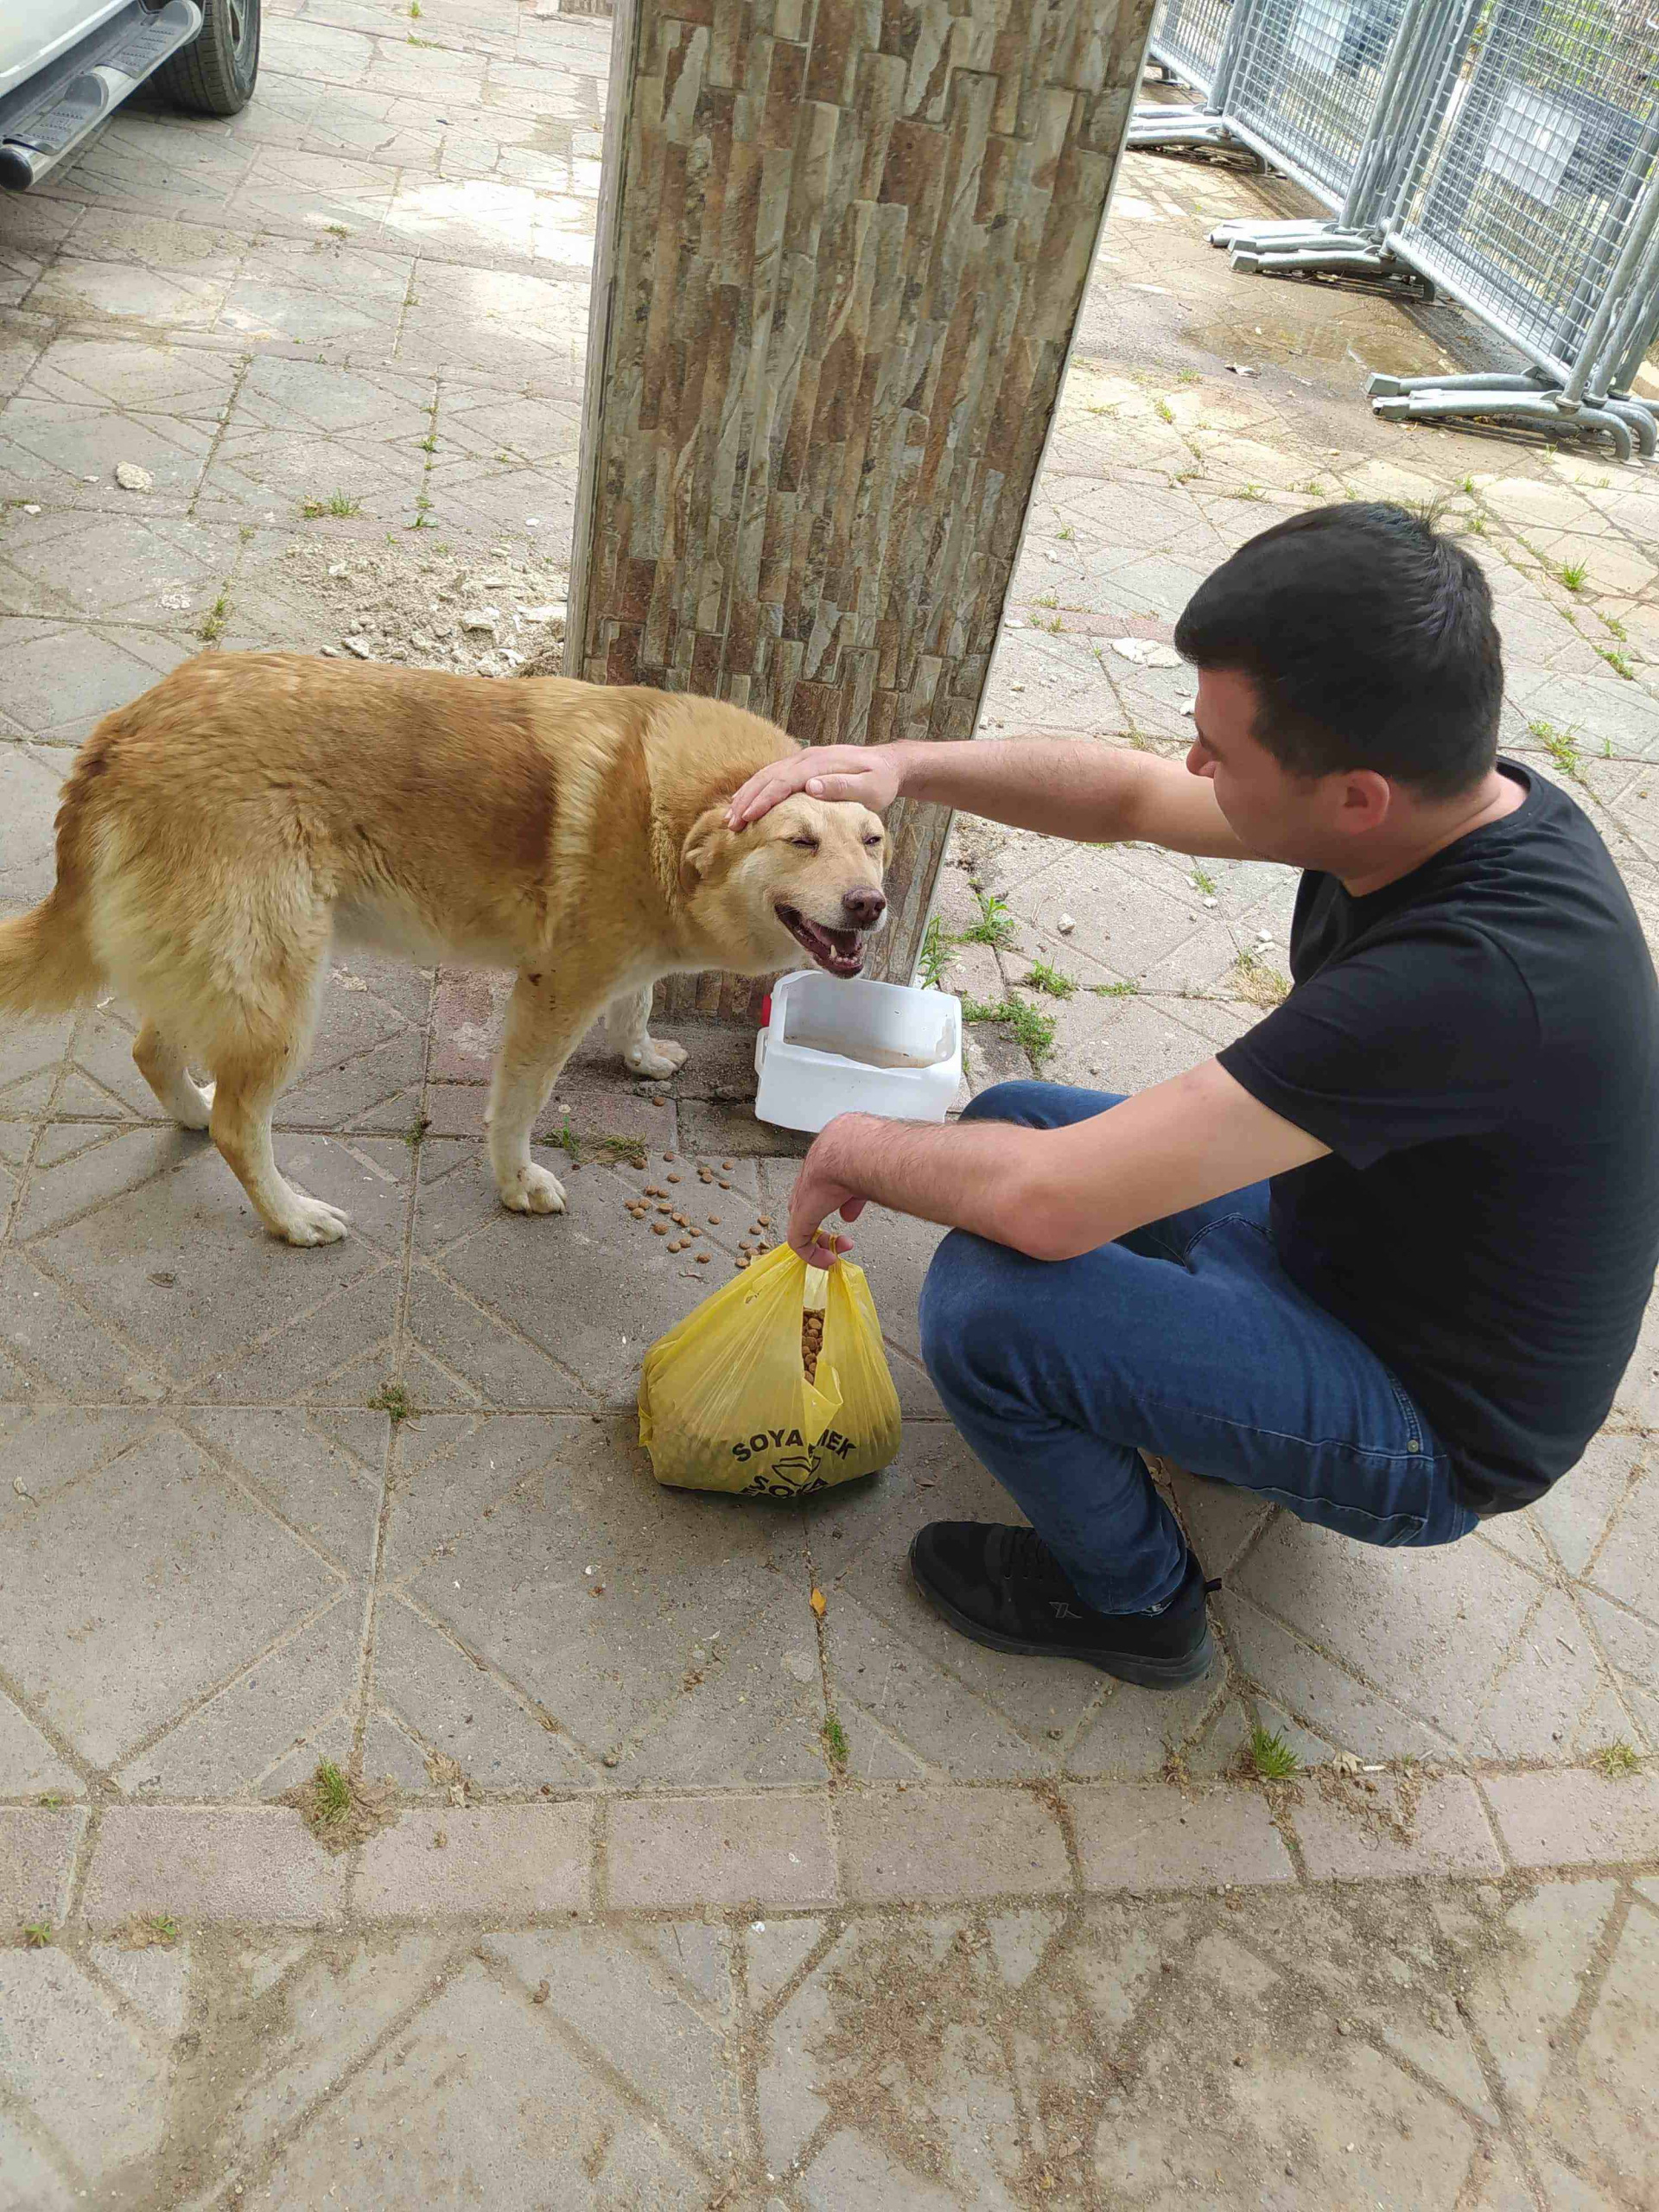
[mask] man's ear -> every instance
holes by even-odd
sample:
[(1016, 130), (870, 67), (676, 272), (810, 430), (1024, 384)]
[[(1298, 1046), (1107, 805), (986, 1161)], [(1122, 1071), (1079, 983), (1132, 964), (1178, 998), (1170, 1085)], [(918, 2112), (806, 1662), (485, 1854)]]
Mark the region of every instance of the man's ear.
[(734, 842), (734, 833), (727, 827), (725, 805), (721, 804), (705, 810), (695, 822), (685, 840), (680, 858), (679, 878), (682, 889), (688, 893), (695, 889), (723, 852)]
[(1375, 831), (1382, 826), (1393, 808), (1394, 792), (1389, 779), (1373, 770), (1350, 771), (1344, 778), (1337, 825), (1344, 833), (1354, 835)]

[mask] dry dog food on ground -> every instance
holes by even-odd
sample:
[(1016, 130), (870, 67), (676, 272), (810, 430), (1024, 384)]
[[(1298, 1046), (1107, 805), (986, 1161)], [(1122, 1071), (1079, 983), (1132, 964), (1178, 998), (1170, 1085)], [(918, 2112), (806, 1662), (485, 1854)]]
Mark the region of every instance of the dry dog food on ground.
[(665, 1236), (668, 1233), (668, 1224), (662, 1221), (654, 1221), (651, 1225), (654, 1233)]
[(823, 1344), (824, 1317), (820, 1311), (804, 1313), (802, 1323), (802, 1360), (806, 1378), (809, 1382), (815, 1382), (817, 1368)]

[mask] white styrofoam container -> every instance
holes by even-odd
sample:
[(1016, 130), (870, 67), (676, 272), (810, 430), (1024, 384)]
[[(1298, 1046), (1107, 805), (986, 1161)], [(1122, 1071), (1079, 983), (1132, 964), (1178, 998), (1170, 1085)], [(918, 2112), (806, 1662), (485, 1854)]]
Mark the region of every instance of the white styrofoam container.
[[(900, 1119), (943, 1122), (963, 1079), (960, 1001), (948, 994), (861, 979), (844, 981), (810, 969), (782, 978), (772, 990), (770, 1021), (756, 1036), (755, 1062), (760, 1078), (756, 1116), (775, 1125), (816, 1133), (840, 1112), (863, 1111)], [(863, 1056), (870, 1053), (905, 1055), (916, 1065), (880, 1066)]]

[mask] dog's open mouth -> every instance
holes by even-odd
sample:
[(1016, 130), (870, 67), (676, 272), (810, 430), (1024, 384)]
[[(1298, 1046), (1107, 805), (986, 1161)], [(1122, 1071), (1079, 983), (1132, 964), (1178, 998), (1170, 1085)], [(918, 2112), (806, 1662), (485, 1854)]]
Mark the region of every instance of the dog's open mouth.
[(860, 974), (864, 957), (863, 932), (854, 930), (830, 930), (810, 920), (792, 906), (780, 903), (774, 908), (779, 919), (821, 968), (833, 976), (848, 980)]

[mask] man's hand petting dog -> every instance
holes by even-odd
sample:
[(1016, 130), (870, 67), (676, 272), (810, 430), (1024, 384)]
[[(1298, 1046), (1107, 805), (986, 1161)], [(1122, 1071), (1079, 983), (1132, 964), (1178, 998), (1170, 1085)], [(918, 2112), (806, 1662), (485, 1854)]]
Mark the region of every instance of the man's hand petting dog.
[(728, 827), (735, 832), (763, 817), (784, 799), (798, 793), (830, 802), (853, 801), (883, 815), (899, 795), (900, 747), (833, 746), (810, 749), (768, 764), (749, 778), (733, 796), (727, 814)]

